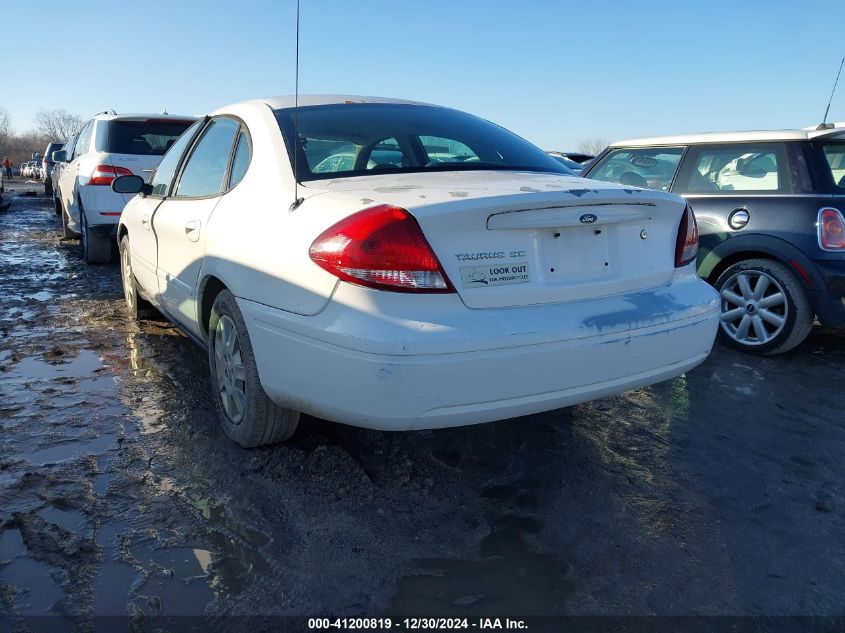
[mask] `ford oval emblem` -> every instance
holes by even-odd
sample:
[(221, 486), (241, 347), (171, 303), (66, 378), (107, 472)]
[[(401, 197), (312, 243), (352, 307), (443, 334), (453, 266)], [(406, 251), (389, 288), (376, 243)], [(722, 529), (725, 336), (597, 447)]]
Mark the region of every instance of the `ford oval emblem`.
[(598, 219), (596, 215), (592, 214), (583, 214), (579, 219), (580, 223), (589, 224), (595, 223)]

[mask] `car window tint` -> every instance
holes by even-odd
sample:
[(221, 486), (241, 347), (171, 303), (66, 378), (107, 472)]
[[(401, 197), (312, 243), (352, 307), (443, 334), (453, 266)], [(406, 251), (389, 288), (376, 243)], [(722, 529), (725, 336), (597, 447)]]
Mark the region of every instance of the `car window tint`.
[(239, 135), (237, 144), (233, 160), (231, 171), (229, 188), (232, 188), (240, 182), (246, 172), (250, 162), (251, 152), (249, 140), (247, 134), (242, 131)]
[(673, 148), (653, 148), (615, 149), (606, 154), (587, 177), (593, 179), (631, 186), (668, 191), (676, 173), (684, 148), (676, 147)]
[[(366, 148), (358, 158), (356, 169), (376, 170), (383, 169), (394, 169), (404, 167), (410, 165), (412, 161), (403, 151), (400, 147), (398, 141), (394, 138), (387, 138), (381, 140), (373, 146)], [(366, 165), (362, 163), (366, 157)]]
[(239, 124), (230, 118), (220, 117), (210, 121), (188, 159), (184, 167), (175, 191), (175, 197), (196, 197), (211, 196), (222, 192), (232, 147)]
[(145, 155), (162, 156), (191, 124), (192, 121), (168, 119), (146, 119), (142, 120), (114, 120), (109, 122), (107, 135), (102, 140), (97, 138), (97, 149), (104, 152), (134, 155)]
[(360, 145), (326, 138), (306, 137), (303, 146), (309, 170), (315, 174), (369, 170), (392, 169), (408, 166), (412, 162), (399, 146), (398, 141), (394, 138), (381, 139), (372, 144)]
[[(503, 170), (569, 174), (568, 170), (537, 147), (496, 125), (468, 114), (445, 108), (407, 104), (362, 103), (338, 104), (300, 107), (295, 114), (291, 108), (275, 110), (276, 116), (283, 133), (291, 162), (295, 167), (299, 180), (368, 175), (373, 172), (407, 173), (429, 171)], [(425, 147), (425, 139), (436, 142), (429, 144), (433, 152), (449, 160), (430, 160)], [(467, 160), (458, 160), (462, 156), (468, 156)]]
[(433, 136), (423, 135), (419, 137), (430, 163), (461, 163), (480, 160), (477, 154), (465, 144), (456, 140)]
[(823, 151), (828, 167), (830, 168), (834, 183), (839, 189), (845, 189), (845, 143), (829, 143), (824, 145)]
[(687, 163), (692, 166), (688, 174), (675, 190), (685, 193), (704, 193), (778, 191), (781, 187), (781, 179), (779, 174), (780, 154), (776, 145), (768, 144), (758, 146), (746, 144), (740, 144), (732, 146), (704, 146), (691, 149)]
[(164, 197), (168, 195), (175, 172), (178, 167), (180, 160), (201, 122), (195, 123), (176, 140), (165, 154), (154, 173), (150, 181), (153, 189), (151, 195)]

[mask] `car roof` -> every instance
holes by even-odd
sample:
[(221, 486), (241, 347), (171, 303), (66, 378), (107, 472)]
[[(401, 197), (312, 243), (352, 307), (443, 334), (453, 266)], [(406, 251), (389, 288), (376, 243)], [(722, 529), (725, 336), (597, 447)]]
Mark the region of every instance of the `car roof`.
[(153, 113), (123, 113), (117, 114), (110, 112), (101, 112), (92, 118), (99, 120), (128, 120), (147, 119), (178, 120), (193, 121), (200, 117), (188, 115)]
[[(310, 106), (361, 103), (419, 105), (435, 107), (440, 107), (433, 104), (410, 100), (380, 97), (376, 96), (346, 95), (330, 94), (307, 94), (298, 96), (298, 105), (305, 107)], [(251, 100), (242, 103), (251, 104), (263, 104), (273, 109), (293, 108), (297, 101), (295, 95), (284, 95)]]
[(845, 137), (845, 124), (835, 124), (836, 127), (819, 130), (815, 128), (799, 130), (771, 130), (703, 133), (669, 136), (637, 138), (614, 142), (609, 145), (611, 147), (630, 146), (660, 146), (739, 142), (788, 141), (795, 140), (811, 140), (821, 138), (832, 138)]

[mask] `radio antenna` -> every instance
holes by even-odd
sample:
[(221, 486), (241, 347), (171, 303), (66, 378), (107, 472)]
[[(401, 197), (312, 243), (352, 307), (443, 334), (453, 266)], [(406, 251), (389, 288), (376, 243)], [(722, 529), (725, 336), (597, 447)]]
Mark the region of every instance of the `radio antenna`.
[(304, 200), (298, 196), (298, 172), (297, 168), (299, 148), (299, 117), (298, 106), (299, 84), (299, 63), (300, 41), (300, 0), (296, 1), (296, 44), (295, 67), (295, 92), (294, 115), (293, 153), (294, 163), (294, 200), (289, 210), (293, 212)]
[(845, 63), (845, 57), (843, 57), (840, 64), (839, 70), (837, 74), (836, 78), (827, 107), (825, 113), (821, 127), (826, 125), (826, 120), (829, 113), (830, 108), (835, 91), (841, 74), (843, 66)]

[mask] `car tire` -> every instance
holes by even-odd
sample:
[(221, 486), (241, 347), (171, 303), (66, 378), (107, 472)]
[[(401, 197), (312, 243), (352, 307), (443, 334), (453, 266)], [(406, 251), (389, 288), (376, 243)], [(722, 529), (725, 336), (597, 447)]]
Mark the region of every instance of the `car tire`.
[(59, 200), (60, 213), (62, 218), (63, 234), (63, 239), (79, 239), (79, 234), (73, 231), (69, 226), (69, 220), (67, 212), (64, 208), (64, 206)]
[(61, 216), (62, 216), (63, 212), (61, 202), (60, 200), (57, 196), (53, 195), (54, 208), (56, 215)]
[(727, 268), (717, 279), (715, 287), (720, 294), (721, 310), (719, 334), (720, 340), (731, 347), (749, 353), (760, 355), (772, 355), (787, 352), (802, 343), (812, 329), (814, 314), (806, 291), (800, 279), (785, 265), (775, 260), (756, 258), (738, 262)]
[(88, 224), (85, 212), (80, 202), (80, 216), (81, 224), (80, 243), (83, 259), (90, 264), (102, 264), (111, 262), (113, 254), (112, 245), (112, 241), (108, 236), (96, 231), (92, 231)]
[(126, 308), (132, 320), (136, 321), (153, 317), (156, 312), (155, 308), (147, 301), (140, 296), (136, 280), (131, 265), (131, 252), (128, 236), (124, 235), (119, 244), (118, 248), (121, 274), (121, 278)]
[(208, 355), (213, 395), (216, 408), (226, 435), (245, 449), (281, 442), (292, 436), (298, 425), (300, 412), (278, 406), (269, 398), (261, 385), (255, 358), (244, 319), (231, 292), (224, 289), (216, 297), (212, 307), (208, 330)]
[(53, 190), (51, 181), (46, 181), (44, 184), (45, 196), (52, 196)]

